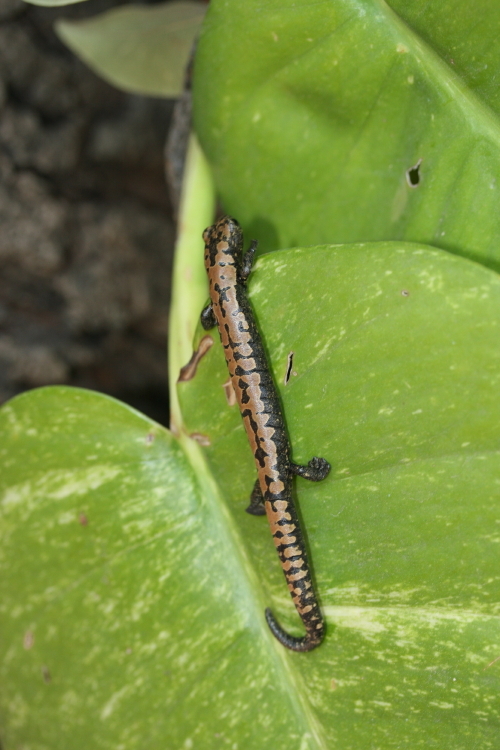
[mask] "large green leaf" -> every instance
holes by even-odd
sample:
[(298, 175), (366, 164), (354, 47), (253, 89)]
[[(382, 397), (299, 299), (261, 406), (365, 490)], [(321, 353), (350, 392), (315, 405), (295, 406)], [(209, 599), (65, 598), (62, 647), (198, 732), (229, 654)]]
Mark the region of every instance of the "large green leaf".
[[(289, 749), (453, 747), (462, 750), (497, 748), (500, 731), (499, 689), (500, 585), (498, 550), (500, 511), (500, 428), (498, 326), (500, 282), (492, 271), (440, 251), (414, 245), (387, 243), (375, 245), (287, 250), (261, 258), (250, 283), (251, 295), (280, 386), (296, 461), (323, 454), (333, 465), (331, 477), (318, 485), (297, 481), (297, 493), (328, 628), (326, 643), (308, 655), (283, 650), (267, 630), (262, 611), (269, 603), (289, 630), (300, 633), (266, 523), (243, 512), (254, 477), (253, 463), (236, 408), (228, 406), (222, 386), (227, 377), (218, 343), (202, 359), (194, 379), (179, 385), (188, 431), (207, 446), (208, 470), (194, 441), (176, 441), (165, 429), (105, 396), (66, 388), (42, 389), (17, 398), (0, 411), (0, 535), (0, 723), (4, 750), (25, 746), (45, 750), (73, 748), (168, 748), (229, 746)], [(293, 375), (283, 386), (289, 351), (294, 350)]]
[[(225, 508), (199, 461), (196, 474), (177, 442), (163, 428), (118, 402), (91, 392), (60, 387), (33, 391), (14, 400), (0, 411), (1, 476), (0, 481), (0, 728), (3, 749), (30, 748), (57, 750), (97, 748), (182, 748), (219, 746), (220, 740), (245, 747), (284, 747), (279, 737), (286, 730), (292, 738), (304, 738), (310, 730), (310, 721), (278, 648), (263, 619), (264, 598)], [(316, 746), (307, 739), (303, 748)]]
[[(468, 0), (433, 2), (425, 0), (337, 0), (327, 3), (305, 0), (290, 5), (274, 0), (262, 4), (259, 0), (212, 0), (198, 49), (195, 77), (195, 119), (198, 135), (212, 165), (224, 205), (266, 249), (321, 243), (403, 239), (431, 244), (499, 268), (500, 258), (500, 213), (499, 98), (497, 80), (500, 70), (497, 36), (500, 25), (500, 7), (495, 0), (479, 0), (474, 7), (474, 24)], [(419, 163), (419, 182), (414, 188), (408, 183), (407, 171)]]
[(62, 41), (97, 73), (110, 83), (123, 90), (143, 94), (166, 97), (177, 97), (182, 91), (188, 59), (206, 9), (206, 3), (191, 0), (180, 2), (169, 2), (151, 6), (137, 6), (129, 5), (117, 8), (89, 19), (77, 21), (61, 19), (57, 22), (55, 28)]
[[(302, 463), (317, 454), (332, 462), (332, 476), (317, 486), (298, 479), (297, 493), (312, 555), (317, 584), (329, 627), (326, 643), (303, 660), (286, 654), (322, 729), (320, 747), (365, 748), (494, 748), (500, 740), (500, 660), (500, 573), (498, 552), (500, 513), (500, 425), (498, 325), (500, 314), (500, 281), (493, 272), (438, 250), (409, 244), (383, 243), (364, 246), (324, 247), (283, 251), (260, 258), (249, 287), (280, 389), (296, 462)], [(255, 471), (236, 405), (228, 406), (223, 386), (228, 376), (218, 342), (201, 360), (195, 378), (179, 386), (188, 431), (204, 444), (210, 464), (275, 612), (291, 631), (300, 632), (265, 521), (244, 514)], [(289, 353), (293, 351), (294, 376), (284, 385)]]

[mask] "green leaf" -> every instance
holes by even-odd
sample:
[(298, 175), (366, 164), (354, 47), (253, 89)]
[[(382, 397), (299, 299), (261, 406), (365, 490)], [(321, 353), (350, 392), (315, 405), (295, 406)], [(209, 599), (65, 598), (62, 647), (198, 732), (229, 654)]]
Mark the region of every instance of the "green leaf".
[[(500, 6), (491, 0), (481, 0), (474, 8), (475, 23), (471, 25), (470, 3), (465, 0), (430, 3), (425, 0), (364, 0), (338, 0), (328, 3), (304, 0), (291, 6), (274, 0), (262, 4), (259, 0), (212, 0), (198, 49), (195, 76), (195, 122), (200, 141), (210, 161), (225, 209), (239, 219), (250, 236), (261, 238), (263, 250), (328, 242), (352, 242), (396, 239), (423, 242), (472, 258), (495, 268), (500, 268), (500, 195), (499, 58), (497, 52)], [(418, 164), (419, 182), (414, 188), (408, 182), (407, 171)]]
[[(24, 745), (46, 750), (217, 746), (220, 741), (247, 749), (318, 750), (339, 746), (363, 748), (452, 747), (462, 750), (496, 747), (500, 721), (498, 523), (500, 519), (500, 427), (498, 330), (500, 282), (493, 272), (445, 253), (416, 245), (384, 244), (287, 250), (260, 258), (249, 287), (280, 389), (297, 462), (321, 454), (332, 462), (332, 475), (318, 486), (298, 479), (296, 489), (328, 629), (326, 642), (310, 655), (287, 652), (271, 637), (263, 617), (264, 606), (271, 605), (285, 627), (300, 632), (266, 522), (243, 513), (255, 471), (237, 409), (227, 404), (222, 386), (227, 378), (220, 345), (212, 346), (192, 380), (179, 386), (188, 431), (212, 445), (205, 449), (210, 468), (206, 467), (195, 441), (180, 440), (133, 410), (104, 396), (67, 388), (41, 389), (19, 397), (0, 409), (0, 722), (4, 750)], [(282, 385), (291, 349), (295, 375)]]
[(6, 750), (23, 746), (43, 750), (189, 747), (218, 745), (219, 739), (249, 748), (280, 747), (282, 732), (304, 739), (302, 747), (316, 747), (308, 736), (309, 718), (283, 664), (283, 655), (265, 625), (260, 588), (231, 521), (194, 451), (187, 449), (194, 467), (169, 432), (131, 409), (105, 396), (76, 389), (56, 387), (33, 391), (13, 400), (0, 410), (1, 475), (0, 480), (0, 719), (2, 747)]
[(421, 37), (422, 41), (437, 52), (445, 63), (463, 79), (469, 89), (473, 93), (497, 114), (500, 114), (500, 92), (495, 80), (500, 68), (500, 61), (495, 44), (489, 44), (490, 39), (498, 39), (500, 32), (500, 15), (497, 3), (490, 0), (480, 0), (475, 6), (476, 17), (471, 25), (470, 8), (464, 1), (458, 2), (447, 0), (437, 3), (429, 3), (425, 0), (390, 0), (390, 7)]
[(212, 178), (209, 167), (195, 136), (191, 134), (189, 141), (185, 165), (172, 277), (172, 293), (168, 335), (169, 347), (168, 357), (169, 371), (170, 425), (175, 434), (182, 433), (182, 417), (178, 403), (176, 383), (180, 368), (188, 361), (192, 351), (192, 343), (200, 312), (207, 295), (207, 280), (203, 260), (204, 252), (202, 234), (205, 228), (212, 222), (216, 200)]
[(56, 32), (62, 41), (95, 72), (114, 86), (129, 92), (165, 97), (176, 97), (182, 92), (187, 62), (206, 9), (206, 3), (187, 0), (183, 2), (171, 2), (150, 6), (137, 6), (129, 5), (112, 10), (87, 20), (73, 21), (62, 19), (56, 22)]
[[(326, 643), (303, 659), (285, 654), (296, 679), (289, 686), (309, 702), (320, 731), (319, 747), (378, 748), (451, 747), (463, 750), (496, 747), (500, 731), (500, 647), (500, 576), (498, 558), (500, 535), (500, 352), (498, 348), (500, 309), (500, 279), (489, 270), (441, 251), (404, 242), (286, 250), (261, 257), (251, 278), (250, 293), (281, 393), (295, 461), (303, 464), (315, 454), (332, 462), (331, 477), (317, 485), (298, 479), (296, 489), (328, 629)], [(278, 565), (266, 521), (243, 514), (256, 473), (237, 407), (227, 404), (223, 387), (228, 375), (218, 341), (200, 362), (195, 378), (178, 386), (188, 433), (210, 446), (205, 449), (215, 478), (223, 493), (271, 606), (289, 631), (301, 632)], [(292, 350), (294, 373), (286, 386), (284, 380)]]

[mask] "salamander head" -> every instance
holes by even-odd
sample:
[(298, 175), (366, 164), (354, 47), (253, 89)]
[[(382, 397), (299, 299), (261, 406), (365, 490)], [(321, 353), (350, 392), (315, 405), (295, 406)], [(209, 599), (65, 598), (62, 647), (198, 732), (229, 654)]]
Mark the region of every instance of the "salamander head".
[(205, 244), (205, 266), (207, 271), (217, 263), (221, 261), (228, 265), (237, 265), (241, 257), (243, 238), (241, 227), (235, 219), (226, 215), (204, 231), (203, 236)]

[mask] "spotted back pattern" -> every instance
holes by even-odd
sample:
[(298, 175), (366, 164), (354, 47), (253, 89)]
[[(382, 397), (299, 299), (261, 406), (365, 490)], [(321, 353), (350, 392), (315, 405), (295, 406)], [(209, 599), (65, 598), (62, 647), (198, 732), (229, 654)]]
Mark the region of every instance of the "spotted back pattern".
[(324, 636), (324, 623), (313, 587), (304, 541), (292, 495), (293, 475), (297, 474), (313, 481), (324, 479), (331, 467), (324, 459), (313, 458), (306, 467), (297, 465), (290, 460), (290, 446), (279, 399), (250, 302), (247, 295), (246, 282), (250, 272), (256, 245), (255, 241), (245, 255), (241, 228), (235, 219), (224, 217), (204, 232), (205, 250), (205, 265), (208, 275), (211, 301), (200, 317), (204, 328), (218, 327), (229, 372), (248, 438), (255, 460), (258, 477), (248, 512), (259, 515), (266, 512), (273, 538), (293, 601), (306, 629), (306, 635), (300, 638), (289, 635), (277, 623), (270, 610), (266, 609), (266, 618), (272, 632), (283, 645), (295, 651), (309, 651), (320, 644)]

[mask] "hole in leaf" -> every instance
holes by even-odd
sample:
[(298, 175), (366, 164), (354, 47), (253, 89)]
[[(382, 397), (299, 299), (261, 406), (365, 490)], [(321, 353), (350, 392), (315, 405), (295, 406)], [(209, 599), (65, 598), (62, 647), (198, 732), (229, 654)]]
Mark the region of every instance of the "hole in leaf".
[(420, 171), (420, 166), (422, 162), (422, 159), (419, 159), (415, 165), (409, 168), (406, 172), (406, 179), (409, 187), (414, 188), (418, 186), (421, 180), (420, 174), (419, 169)]

